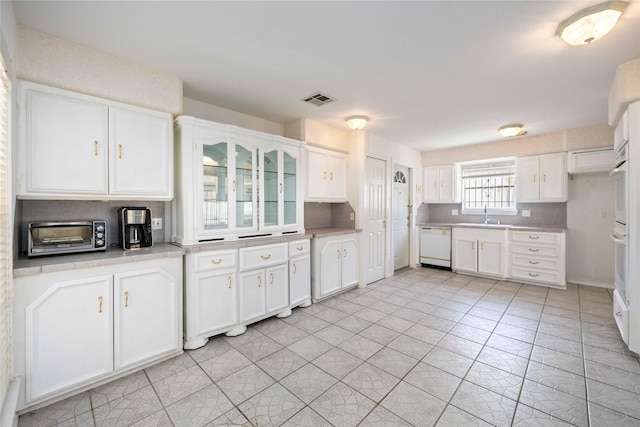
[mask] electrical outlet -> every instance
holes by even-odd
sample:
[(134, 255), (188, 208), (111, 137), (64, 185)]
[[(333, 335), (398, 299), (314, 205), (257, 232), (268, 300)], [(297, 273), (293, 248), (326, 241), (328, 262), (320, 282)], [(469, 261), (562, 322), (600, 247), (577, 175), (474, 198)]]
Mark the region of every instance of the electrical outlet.
[(457, 216), (458, 214), (458, 210), (456, 209), (452, 209), (451, 214), (453, 216)]
[(350, 220), (353, 221), (355, 220), (355, 214), (356, 213), (352, 212), (350, 214)]
[(152, 223), (152, 229), (154, 230), (158, 230), (163, 228), (162, 225), (162, 218), (152, 218), (151, 225)]
[(608, 217), (607, 211), (600, 211), (600, 218), (603, 219), (607, 219)]
[(531, 214), (530, 210), (522, 210), (522, 217), (530, 217), (531, 215)]

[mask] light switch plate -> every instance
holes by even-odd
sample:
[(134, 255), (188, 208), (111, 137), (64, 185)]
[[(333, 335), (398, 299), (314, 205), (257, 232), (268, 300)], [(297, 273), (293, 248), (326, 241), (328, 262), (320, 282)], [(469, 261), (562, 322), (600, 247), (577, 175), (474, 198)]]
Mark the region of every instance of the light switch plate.
[(158, 230), (163, 228), (162, 225), (162, 218), (152, 218), (152, 222), (151, 220), (153, 230)]
[(530, 210), (522, 210), (522, 217), (530, 217), (531, 215), (531, 214)]
[(355, 220), (355, 214), (356, 213), (352, 212), (350, 214), (350, 220), (353, 221)]
[(453, 216), (457, 216), (458, 214), (458, 210), (456, 209), (452, 209), (451, 214)]

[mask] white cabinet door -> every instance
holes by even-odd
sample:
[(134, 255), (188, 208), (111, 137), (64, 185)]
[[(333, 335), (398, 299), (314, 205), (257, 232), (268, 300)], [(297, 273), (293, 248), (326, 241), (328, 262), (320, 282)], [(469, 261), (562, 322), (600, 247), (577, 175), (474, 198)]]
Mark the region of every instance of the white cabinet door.
[(345, 156), (341, 154), (335, 153), (335, 154), (327, 154), (328, 188), (327, 198), (336, 201), (346, 201), (347, 182), (347, 161)]
[(319, 257), (320, 255), (320, 294), (323, 296), (339, 289), (342, 287), (342, 259), (343, 255), (342, 250), (342, 244), (341, 240), (328, 240), (321, 246)]
[(455, 175), (456, 171), (454, 165), (446, 165), (444, 166), (440, 166), (438, 175), (439, 177), (439, 200), (442, 202), (450, 202), (452, 203), (456, 201), (456, 179)]
[(425, 167), (423, 170), (423, 201), (426, 203), (453, 203), (457, 201), (457, 184), (456, 169), (455, 165), (442, 165), (444, 166)]
[(173, 193), (172, 184), (173, 163), (172, 156), (172, 122), (170, 116), (162, 114), (154, 115), (112, 107), (109, 110), (110, 170), (110, 190), (111, 194), (132, 195), (138, 195), (146, 197), (160, 197), (171, 198)]
[(187, 285), (195, 294), (192, 302), (196, 305), (189, 310), (195, 310), (195, 315), (188, 318), (193, 318), (194, 326), (190, 334), (194, 336), (205, 335), (218, 331), (222, 331), (238, 323), (238, 291), (237, 274), (235, 270), (218, 272), (194, 274), (193, 281)]
[(266, 313), (266, 293), (265, 288), (266, 282), (264, 269), (261, 269), (239, 274), (239, 294), (240, 302), (239, 306), (240, 318), (240, 323), (248, 322), (261, 316)]
[(282, 223), (283, 231), (300, 230), (304, 229), (304, 224), (303, 177), (303, 163), (302, 158), (303, 150), (299, 145), (293, 146), (288, 145), (283, 147), (282, 156), (282, 192), (283, 206)]
[(342, 287), (352, 285), (358, 282), (358, 258), (359, 260), (358, 251), (358, 245), (356, 237), (354, 235), (353, 238), (345, 238), (342, 242)]
[(561, 202), (567, 200), (566, 190), (568, 175), (567, 177), (566, 158), (563, 152), (558, 154), (553, 154), (540, 156), (540, 175), (542, 179), (540, 181), (540, 197), (541, 201), (556, 201)]
[(477, 272), (477, 242), (475, 239), (459, 238), (454, 238), (453, 243), (453, 269), (456, 270), (471, 272)]
[(539, 184), (540, 180), (539, 173), (539, 156), (533, 156), (531, 157), (516, 158), (516, 188), (517, 200), (520, 202), (534, 202), (539, 200)]
[(567, 177), (566, 153), (555, 153), (546, 155), (516, 158), (516, 197), (518, 202), (563, 202), (567, 200)]
[(290, 306), (296, 306), (305, 301), (309, 300), (311, 292), (310, 285), (310, 257), (308, 256), (291, 259), (289, 262), (289, 274), (290, 302)]
[(423, 202), (427, 203), (430, 202), (438, 201), (439, 189), (438, 175), (439, 175), (439, 167), (425, 167), (423, 170)]
[(317, 199), (322, 199), (326, 198), (327, 190), (326, 154), (307, 149), (306, 158), (306, 172), (307, 176), (306, 185), (306, 193), (305, 198), (310, 200)]
[(505, 276), (504, 251), (504, 246), (501, 242), (483, 241), (479, 241), (478, 244), (479, 248), (478, 255), (478, 260), (477, 264), (479, 273), (501, 276)]
[(181, 348), (181, 332), (178, 328), (180, 323), (178, 318), (180, 311), (178, 293), (182, 291), (178, 286), (178, 280), (167, 272), (158, 268), (124, 273), (114, 275), (114, 340), (115, 368), (119, 369), (172, 351)]
[(266, 285), (266, 311), (269, 313), (278, 311), (289, 307), (289, 293), (288, 270), (288, 264), (284, 264), (268, 268), (265, 271)]
[(305, 200), (310, 201), (342, 202), (346, 202), (347, 184), (347, 156), (341, 153), (328, 150), (313, 148), (308, 148), (306, 158), (306, 171), (307, 175)]
[(27, 360), (26, 385), (26, 400), (31, 401), (55, 392), (93, 379), (113, 371), (113, 357), (112, 276), (97, 277), (53, 284), (47, 291), (26, 308), (26, 342)]
[(106, 194), (108, 190), (107, 172), (108, 138), (108, 107), (98, 103), (61, 96), (34, 90), (26, 90), (26, 160), (26, 193)]

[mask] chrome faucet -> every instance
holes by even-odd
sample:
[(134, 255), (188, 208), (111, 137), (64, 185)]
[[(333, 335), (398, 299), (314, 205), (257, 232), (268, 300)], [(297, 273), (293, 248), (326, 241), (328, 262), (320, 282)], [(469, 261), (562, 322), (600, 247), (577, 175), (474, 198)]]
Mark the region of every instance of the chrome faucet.
[(484, 224), (489, 224), (489, 223), (491, 219), (489, 217), (488, 219), (488, 214), (486, 204), (484, 207), (484, 213), (485, 217)]

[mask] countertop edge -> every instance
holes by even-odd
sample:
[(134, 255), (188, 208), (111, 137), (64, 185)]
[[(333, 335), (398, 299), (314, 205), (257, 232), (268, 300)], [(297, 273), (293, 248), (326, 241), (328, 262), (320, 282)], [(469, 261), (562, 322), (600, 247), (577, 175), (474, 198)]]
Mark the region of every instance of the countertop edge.
[(13, 275), (14, 278), (51, 272), (79, 269), (119, 264), (129, 262), (134, 262), (165, 258), (180, 257), (185, 254), (184, 248), (168, 243), (159, 243), (150, 248), (143, 249), (132, 251), (125, 251), (119, 248), (110, 248), (103, 252), (97, 252), (54, 256), (35, 258), (20, 258), (14, 262)]
[(495, 224), (484, 225), (480, 223), (476, 224), (464, 223), (418, 223), (417, 227), (446, 227), (469, 228), (500, 230), (522, 231), (541, 232), (545, 232), (566, 233), (568, 227), (533, 226), (511, 225), (505, 224), (502, 226)]
[(325, 227), (327, 228), (308, 229), (306, 230), (307, 234), (314, 238), (326, 237), (336, 235), (340, 235), (356, 233), (361, 233), (362, 229), (341, 228), (335, 227)]

